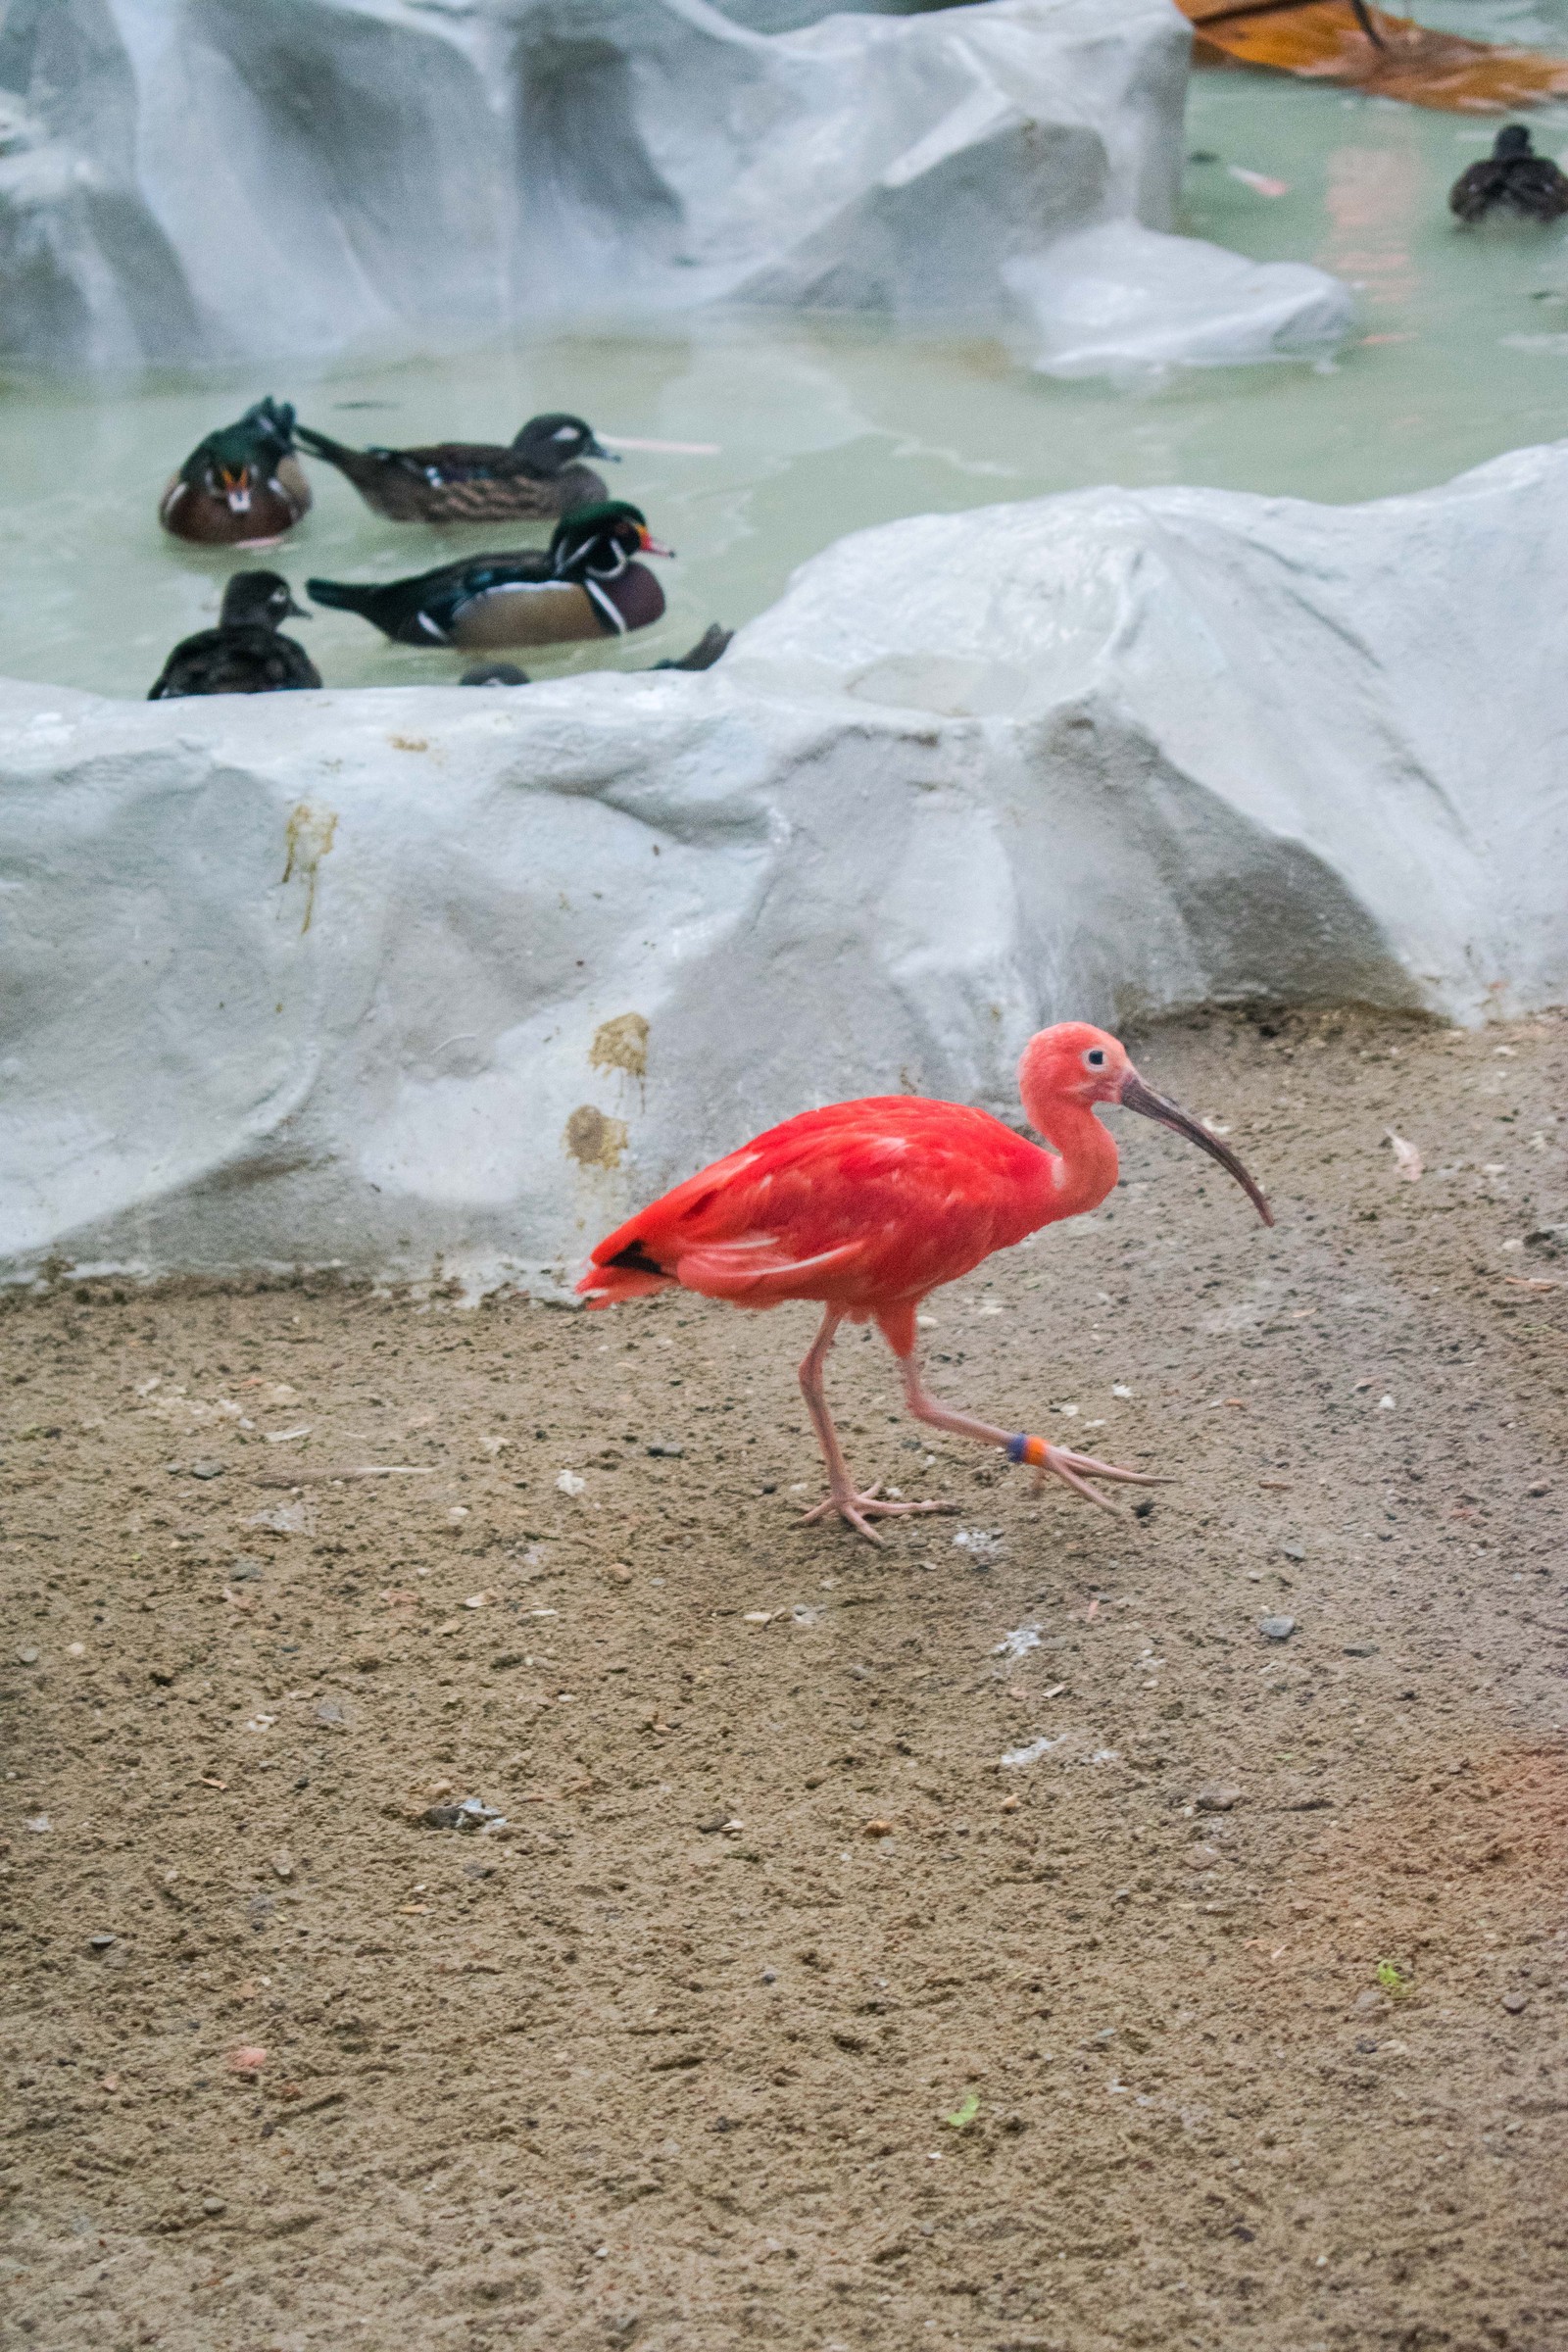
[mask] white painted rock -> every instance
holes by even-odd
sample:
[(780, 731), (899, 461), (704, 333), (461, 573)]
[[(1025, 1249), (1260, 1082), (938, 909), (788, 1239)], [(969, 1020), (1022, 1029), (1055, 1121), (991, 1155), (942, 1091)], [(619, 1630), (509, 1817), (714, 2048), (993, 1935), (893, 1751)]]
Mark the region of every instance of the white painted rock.
[(1353, 298), (1345, 284), (1307, 264), (1256, 264), (1203, 240), (1172, 236), (1122, 220), (1058, 238), (1046, 252), (1004, 264), (1002, 275), (1020, 310), (1038, 330), (1031, 361), (1037, 371), (1067, 379), (1105, 375), (1128, 384), (1149, 383), (1178, 367), (1221, 367), (1289, 359), (1315, 360), (1339, 346), (1354, 321)]
[[(17, 94), (0, 94), (0, 355), (72, 368), (324, 355), (426, 337), (489, 334), (518, 323), (685, 309), (729, 298), (1002, 323), (1016, 304), (1004, 273), (1092, 223), (1169, 228), (1180, 172), (1190, 28), (1168, 0), (1006, 0), (920, 15), (838, 14), (782, 33), (757, 29), (695, 0), (53, 0), (7, 24), (5, 65)], [(1194, 246), (1179, 304), (1154, 291), (1161, 350), (1175, 361), (1228, 336), (1243, 357), (1275, 350), (1280, 306), (1296, 314), (1296, 345), (1345, 300), (1319, 272), (1303, 304), (1300, 268), (1247, 265), (1218, 294), (1223, 328), (1207, 318)], [(1053, 328), (1050, 275), (1021, 296), (1030, 336), (1084, 357), (1081, 284), (1063, 294), (1071, 331)], [(1164, 240), (1117, 264), (1146, 302), (1189, 249)], [(1126, 358), (1114, 333), (1102, 364)]]
[(1560, 788), (1563, 676), (1553, 633), (1568, 595), (1568, 445), (1516, 453), (1435, 492), (1348, 510), (1194, 490), (1091, 493), (899, 523), (844, 540), (810, 563), (710, 674), (589, 675), (498, 696), (441, 687), (130, 705), (12, 682), (0, 688), (0, 1255), (13, 1280), (54, 1265), (156, 1273), (331, 1264), (374, 1276), (564, 1288), (590, 1244), (634, 1204), (763, 1126), (813, 1102), (905, 1087), (1014, 1110), (1013, 1062), (1035, 1026), (1070, 1014), (1120, 1024), (1213, 999), (1355, 1000), (1476, 1020), (1568, 997), (1568, 813)]

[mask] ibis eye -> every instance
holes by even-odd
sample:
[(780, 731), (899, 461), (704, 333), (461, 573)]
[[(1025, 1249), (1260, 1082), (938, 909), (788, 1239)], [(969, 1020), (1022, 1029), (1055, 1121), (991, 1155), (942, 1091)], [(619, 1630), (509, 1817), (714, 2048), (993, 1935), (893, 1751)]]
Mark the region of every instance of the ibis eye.
[(1099, 1068), (1104, 1066), (1105, 1056), (1103, 1050), (1096, 1048), (1087, 1051), (1084, 1057), (1087, 1065), (1093, 1068)]

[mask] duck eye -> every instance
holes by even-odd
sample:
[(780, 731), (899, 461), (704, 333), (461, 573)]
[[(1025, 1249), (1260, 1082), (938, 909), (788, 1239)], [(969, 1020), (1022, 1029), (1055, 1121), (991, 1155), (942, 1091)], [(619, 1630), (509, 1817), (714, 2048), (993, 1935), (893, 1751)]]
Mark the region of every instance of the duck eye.
[(1085, 1054), (1085, 1060), (1088, 1066), (1095, 1068), (1103, 1067), (1105, 1060), (1103, 1049), (1089, 1049)]

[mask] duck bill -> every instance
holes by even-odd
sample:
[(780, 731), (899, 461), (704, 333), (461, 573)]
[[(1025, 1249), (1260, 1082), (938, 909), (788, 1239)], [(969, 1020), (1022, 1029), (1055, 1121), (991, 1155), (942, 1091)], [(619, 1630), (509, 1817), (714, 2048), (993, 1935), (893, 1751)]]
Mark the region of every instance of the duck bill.
[(674, 558), (675, 552), (672, 548), (655, 540), (645, 528), (641, 536), (641, 552), (652, 556), (665, 558)]
[(1267, 1199), (1237, 1156), (1203, 1125), (1181, 1108), (1150, 1089), (1134, 1071), (1127, 1072), (1119, 1096), (1120, 1105), (1132, 1109), (1195, 1144), (1218, 1163), (1230, 1174), (1251, 1200), (1265, 1226), (1273, 1226), (1274, 1218)]
[(599, 461), (617, 463), (621, 462), (620, 453), (604, 446), (596, 436), (591, 436), (581, 454)]

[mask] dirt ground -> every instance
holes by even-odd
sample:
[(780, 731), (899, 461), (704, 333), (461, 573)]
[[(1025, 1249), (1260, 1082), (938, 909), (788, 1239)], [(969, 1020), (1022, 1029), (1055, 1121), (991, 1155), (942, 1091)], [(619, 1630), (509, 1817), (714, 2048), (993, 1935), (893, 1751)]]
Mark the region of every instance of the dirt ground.
[[(913, 1437), (878, 1342), (841, 1343), (829, 1379), (858, 1470), (959, 1502), (959, 1517), (894, 1526), (884, 1551), (795, 1519), (820, 1478), (794, 1377), (811, 1310), (749, 1316), (680, 1297), (589, 1317), (512, 1298), (470, 1312), (304, 1285), (129, 1297), (109, 1284), (14, 1303), (4, 1315), (3, 1722), (5, 2342), (65, 2352), (459, 2347), (1092, 2352), (1112, 2346), (1562, 2352), (1568, 2341), (1564, 1396), (1568, 1391), (1568, 1020), (1468, 1036), (1338, 1014), (1165, 1027), (1137, 1047), (1151, 1082), (1222, 1122), (1276, 1200), (1277, 1231), (1176, 1139), (1123, 1118), (1124, 1182), (1108, 1205), (932, 1300), (932, 1385), (975, 1409), (1173, 1474), (1146, 1515), (1107, 1517), (962, 1446)], [(437, 1824), (469, 1797), (506, 1819), (474, 1835)], [(370, 1463), (424, 1473), (330, 1482), (322, 1473)], [(1390, 1129), (1425, 1156), (1419, 1181), (1400, 1177)]]

